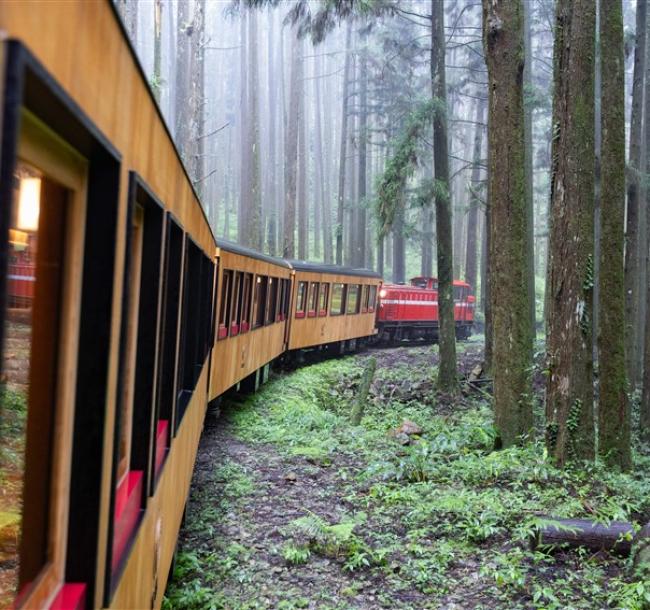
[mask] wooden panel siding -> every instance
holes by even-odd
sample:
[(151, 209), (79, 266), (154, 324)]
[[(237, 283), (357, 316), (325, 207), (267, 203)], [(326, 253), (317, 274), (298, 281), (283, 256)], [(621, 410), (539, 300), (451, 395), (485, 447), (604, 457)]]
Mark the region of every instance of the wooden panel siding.
[[(363, 313), (332, 315), (330, 310), (332, 295), (332, 284), (341, 283), (345, 285), (365, 285), (376, 286), (377, 295), (382, 280), (363, 276), (295, 270), (292, 300), (289, 318), (290, 327), (288, 348), (291, 350), (312, 347), (328, 343), (375, 335), (376, 303), (375, 311)], [(296, 303), (298, 286), (300, 282), (317, 282), (330, 284), (327, 307), (327, 315), (311, 317), (296, 317)]]

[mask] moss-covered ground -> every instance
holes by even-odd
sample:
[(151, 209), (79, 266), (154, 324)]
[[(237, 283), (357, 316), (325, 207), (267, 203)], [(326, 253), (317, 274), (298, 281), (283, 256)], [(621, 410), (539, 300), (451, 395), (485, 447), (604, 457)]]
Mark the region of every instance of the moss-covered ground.
[[(258, 394), (229, 401), (219, 415), (208, 415), (172, 581), (166, 593), (165, 608), (192, 609), (314, 608), (323, 609), (423, 608), (440, 609), (643, 609), (650, 605), (650, 584), (632, 576), (629, 559), (582, 551), (532, 552), (527, 541), (543, 515), (643, 522), (650, 520), (650, 456), (646, 448), (635, 448), (635, 471), (625, 475), (610, 472), (599, 465), (577, 465), (563, 472), (553, 466), (539, 437), (518, 448), (493, 452), (494, 435), (488, 394), (467, 389), (455, 400), (434, 394), (435, 347), (426, 346), (378, 350), (309, 366), (275, 376)], [(361, 426), (349, 425), (350, 408), (367, 357), (375, 356), (379, 364)], [(480, 358), (480, 344), (461, 344), (461, 370), (466, 374)], [(407, 419), (423, 429), (406, 444), (404, 435), (390, 434)]]

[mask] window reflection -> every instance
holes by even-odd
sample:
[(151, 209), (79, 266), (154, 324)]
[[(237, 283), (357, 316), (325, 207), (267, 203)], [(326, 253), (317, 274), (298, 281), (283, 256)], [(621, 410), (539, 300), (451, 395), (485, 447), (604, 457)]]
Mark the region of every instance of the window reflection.
[(25, 594), (46, 562), (51, 453), (56, 391), (56, 363), (63, 261), (66, 190), (30, 166), (20, 162), (15, 174), (14, 199), (9, 235), (7, 287), (7, 310), (4, 314), (5, 342), (0, 383), (0, 608), (11, 607), (17, 596)]

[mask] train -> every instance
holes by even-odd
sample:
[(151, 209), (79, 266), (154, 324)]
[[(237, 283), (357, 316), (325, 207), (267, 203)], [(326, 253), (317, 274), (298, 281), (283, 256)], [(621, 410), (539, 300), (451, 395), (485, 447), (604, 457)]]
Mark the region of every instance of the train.
[[(408, 288), (385, 286), (379, 274), (370, 271), (275, 258), (215, 237), (121, 21), (111, 1), (52, 0), (32, 9), (19, 2), (0, 3), (0, 296), (0, 350), (2, 354), (0, 423), (0, 608), (76, 610), (95, 608), (160, 608), (173, 560), (207, 408), (230, 390), (253, 391), (267, 379), (272, 362), (301, 352), (349, 353), (387, 333), (392, 339), (434, 335), (436, 321), (405, 310), (400, 324), (390, 307), (435, 301), (434, 278)], [(471, 327), (470, 287), (459, 283), (458, 312), (460, 333)]]

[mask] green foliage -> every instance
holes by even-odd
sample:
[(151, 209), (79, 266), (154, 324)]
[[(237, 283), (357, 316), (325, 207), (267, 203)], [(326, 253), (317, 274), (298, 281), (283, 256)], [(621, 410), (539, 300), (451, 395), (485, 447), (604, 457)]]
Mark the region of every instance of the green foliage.
[[(304, 604), (326, 608), (348, 608), (367, 591), (369, 581), (380, 583), (386, 599), (376, 595), (376, 607), (422, 607), (419, 601), (395, 606), (394, 591), (403, 590), (425, 597), (431, 608), (478, 587), (486, 607), (556, 609), (643, 608), (649, 586), (626, 576), (626, 561), (574, 551), (550, 554), (547, 549), (527, 551), (530, 538), (539, 527), (554, 521), (541, 515), (570, 518), (589, 516), (599, 521), (622, 520), (646, 521), (650, 511), (649, 456), (636, 454), (637, 469), (627, 474), (609, 471), (601, 464), (576, 464), (557, 470), (541, 438), (522, 446), (495, 452), (491, 409), (482, 398), (464, 398), (446, 407), (430, 394), (431, 365), (398, 360), (384, 367), (378, 355), (378, 367), (361, 426), (350, 426), (349, 414), (363, 370), (363, 360), (352, 357), (323, 362), (274, 379), (259, 392), (229, 410), (230, 429), (241, 443), (278, 454), (297, 479), (287, 485), (304, 486), (305, 512), (298, 520), (293, 512), (273, 530), (278, 539), (271, 548), (268, 563), (259, 563), (260, 544), (248, 531), (256, 493), (269, 500), (254, 470), (228, 459), (210, 474), (219, 491), (210, 497), (205, 485), (193, 492), (190, 504), (196, 509), (188, 524), (190, 552), (181, 555), (165, 607), (252, 609), (260, 591), (260, 574), (271, 600), (268, 607), (297, 608)], [(332, 589), (305, 599), (301, 589), (286, 589), (285, 573), (292, 572), (298, 582), (305, 573), (313, 574), (320, 562), (326, 562), (329, 577), (349, 583), (338, 592), (349, 600), (331, 601)], [(424, 428), (422, 434), (403, 447), (390, 433), (407, 418)], [(225, 516), (241, 542), (222, 541), (219, 528)], [(211, 541), (210, 548), (195, 547), (198, 534)]]
[[(421, 147), (421, 136), (424, 131), (431, 123), (436, 112), (444, 112), (444, 105), (438, 100), (433, 98), (420, 103), (408, 117), (405, 128), (393, 144), (393, 155), (387, 162), (383, 175), (378, 179), (377, 194), (377, 215), (380, 224), (379, 231), (380, 236), (385, 236), (392, 225), (399, 210), (404, 204), (404, 192), (407, 182), (416, 169)], [(439, 184), (432, 183), (428, 193), (433, 194), (435, 189), (442, 195), (442, 190)]]

